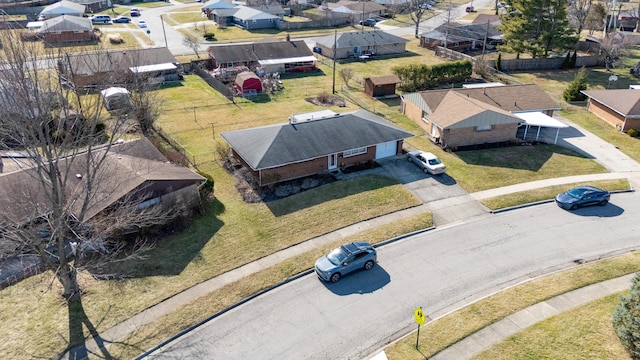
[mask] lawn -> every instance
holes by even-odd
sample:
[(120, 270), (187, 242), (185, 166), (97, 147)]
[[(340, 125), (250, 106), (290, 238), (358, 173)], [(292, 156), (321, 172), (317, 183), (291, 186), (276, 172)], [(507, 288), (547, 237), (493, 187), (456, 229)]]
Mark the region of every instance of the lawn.
[[(425, 324), (420, 331), (419, 351), (415, 349), (416, 339), (415, 333), (410, 334), (384, 349), (389, 360), (405, 360), (429, 358), (456, 342), (483, 328), (527, 307), (569, 291), (640, 270), (640, 253), (634, 252), (617, 257), (579, 266), (574, 268), (539, 278), (506, 290), (474, 303), (455, 312)], [(609, 297), (598, 301), (605, 304), (604, 309), (598, 305), (595, 310), (598, 315), (594, 316), (590, 308), (581, 307), (583, 313), (572, 313), (562, 314), (560, 319), (553, 318), (541, 323), (542, 328), (548, 329), (546, 335), (539, 332), (524, 335), (516, 344), (509, 340), (509, 350), (502, 351), (503, 346), (480, 358), (485, 359), (576, 359), (599, 358), (620, 359), (621, 345), (615, 336), (609, 336), (611, 329), (610, 323), (613, 300)], [(565, 352), (559, 351), (547, 356), (547, 351), (554, 351), (556, 347), (563, 348)], [(555, 319), (557, 325), (548, 326), (544, 323)], [(583, 355), (570, 358), (572, 353)], [(592, 353), (586, 350), (598, 350)], [(556, 336), (552, 334), (565, 334)]]
[(591, 359), (632, 359), (629, 355), (615, 334), (611, 321), (614, 309), (619, 300), (619, 296), (627, 292), (622, 292), (602, 298), (538, 323), (510, 337), (477, 355), (471, 358), (476, 360), (487, 359), (564, 359), (568, 360)]
[[(550, 71), (531, 73), (518, 73), (510, 75), (522, 83), (535, 83), (541, 86), (555, 98), (559, 100), (562, 107), (561, 115), (574, 122), (588, 131), (593, 133), (605, 141), (615, 146), (627, 155), (635, 160), (640, 162), (640, 139), (631, 137), (616, 130), (613, 126), (586, 110), (586, 102), (578, 103), (567, 103), (562, 100), (562, 93), (575, 75), (576, 70), (568, 71)], [(636, 50), (632, 53), (637, 57), (625, 59), (624, 66), (615, 69), (611, 72), (607, 72), (602, 69), (587, 69), (588, 89), (628, 88), (629, 84), (639, 83), (638, 79), (631, 76), (628, 70), (631, 65), (636, 63), (640, 51)], [(608, 79), (614, 73), (619, 79), (614, 83), (610, 83)]]
[[(157, 124), (181, 143), (196, 160), (199, 169), (215, 178), (215, 199), (208, 205), (205, 215), (182, 224), (187, 230), (158, 241), (146, 260), (131, 264), (124, 264), (117, 270), (128, 275), (117, 281), (97, 281), (87, 272), (80, 272), (80, 280), (86, 291), (83, 301), (88, 318), (101, 331), (182, 290), (278, 250), (359, 221), (419, 204), (419, 200), (404, 187), (387, 177), (369, 176), (337, 182), (270, 203), (246, 204), (235, 189), (236, 179), (220, 166), (215, 150), (222, 142), (219, 132), (285, 122), (291, 114), (323, 109), (308, 102), (306, 98), (332, 91), (332, 62), (321, 61), (318, 73), (283, 77), (284, 90), (254, 99), (237, 99), (234, 105), (215, 92), (196, 76), (188, 75), (182, 84), (168, 86), (159, 91), (163, 112)], [(409, 56), (362, 62), (336, 64), (337, 70), (348, 67), (354, 69), (355, 77), (346, 85), (337, 75), (336, 94), (347, 99), (346, 108), (329, 108), (340, 113), (365, 107), (418, 135), (407, 141), (408, 146), (435, 151), (447, 164), (451, 176), (468, 190), (473, 191), (541, 178), (605, 171), (598, 165), (556, 146), (517, 147), (505, 149), (486, 149), (462, 153), (445, 153), (425, 139), (419, 127), (398, 112), (399, 100), (376, 101), (363, 96), (361, 83), (365, 76), (390, 74), (390, 67), (402, 64), (442, 61), (414, 43), (408, 44)], [(49, 357), (65, 348), (68, 335), (66, 306), (59, 301), (57, 283), (47, 273), (0, 292), (1, 302), (13, 311), (0, 313), (0, 320), (5, 325), (0, 331), (0, 356), (10, 358), (21, 356), (26, 348), (33, 357)], [(257, 274), (207, 297), (205, 303), (192, 304), (135, 335), (128, 343), (144, 344), (142, 348), (147, 348), (216, 311), (312, 265), (314, 258), (327, 249), (317, 249), (301, 258), (285, 262), (272, 272)], [(379, 229), (383, 233), (367, 232), (366, 236), (379, 240), (426, 226), (425, 218), (410, 219), (400, 227)], [(129, 352), (138, 353), (140, 348), (127, 348)], [(21, 335), (28, 332), (31, 336), (26, 339)]]

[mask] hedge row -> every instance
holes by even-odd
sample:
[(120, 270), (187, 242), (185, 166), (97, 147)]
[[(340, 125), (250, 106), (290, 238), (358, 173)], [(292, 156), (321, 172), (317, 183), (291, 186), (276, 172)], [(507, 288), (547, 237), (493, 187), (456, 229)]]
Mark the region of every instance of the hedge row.
[(465, 60), (433, 65), (431, 66), (420, 64), (413, 64), (405, 66), (400, 66), (392, 68), (393, 73), (397, 75), (401, 80), (400, 89), (404, 91), (419, 91), (429, 89), (441, 84), (457, 82), (463, 81), (472, 75), (473, 66), (470, 61)]

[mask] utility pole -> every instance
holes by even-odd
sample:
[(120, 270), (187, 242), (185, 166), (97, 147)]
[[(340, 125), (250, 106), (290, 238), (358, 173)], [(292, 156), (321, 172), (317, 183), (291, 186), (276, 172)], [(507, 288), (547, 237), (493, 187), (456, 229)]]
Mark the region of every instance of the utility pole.
[(333, 54), (333, 75), (332, 90), (332, 94), (336, 93), (335, 89), (336, 79), (336, 58), (337, 38), (337, 29), (336, 27), (334, 35)]
[(162, 25), (163, 33), (164, 34), (165, 46), (166, 47), (168, 48), (168, 46), (166, 34), (164, 22), (162, 13), (160, 16)]
[(486, 43), (488, 36), (489, 26), (490, 22), (488, 19), (483, 44), (482, 49), (481, 60), (483, 60), (485, 52), (486, 47)]

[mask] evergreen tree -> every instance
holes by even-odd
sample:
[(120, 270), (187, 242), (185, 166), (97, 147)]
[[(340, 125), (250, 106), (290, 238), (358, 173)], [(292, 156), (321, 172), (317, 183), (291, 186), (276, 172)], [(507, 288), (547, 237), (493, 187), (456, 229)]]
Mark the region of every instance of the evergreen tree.
[(562, 64), (561, 65), (561, 69), (564, 70), (568, 69), (570, 67), (571, 61), (571, 57), (570, 52), (567, 52), (566, 56)]
[(496, 63), (496, 70), (498, 71), (502, 71), (501, 64), (501, 53), (499, 53)]
[(577, 51), (574, 50), (574, 52), (571, 58), (570, 63), (570, 68), (575, 68), (577, 63)]
[(620, 301), (615, 308), (612, 321), (615, 332), (623, 345), (631, 355), (631, 358), (635, 360), (640, 359), (640, 273), (636, 273), (632, 281), (630, 292), (627, 296), (620, 296)]
[(573, 101), (584, 101), (586, 98), (586, 96), (580, 92), (587, 89), (587, 80), (586, 71), (583, 66), (576, 74), (573, 80), (565, 90), (563, 93), (563, 99), (568, 102)]
[(579, 38), (575, 35), (574, 29), (570, 28), (567, 16), (567, 0), (507, 0), (509, 12), (501, 17), (502, 23), (501, 28), (504, 44), (501, 48), (509, 52), (522, 53), (528, 53), (535, 58), (542, 56), (546, 57), (550, 51), (560, 51), (572, 48)]

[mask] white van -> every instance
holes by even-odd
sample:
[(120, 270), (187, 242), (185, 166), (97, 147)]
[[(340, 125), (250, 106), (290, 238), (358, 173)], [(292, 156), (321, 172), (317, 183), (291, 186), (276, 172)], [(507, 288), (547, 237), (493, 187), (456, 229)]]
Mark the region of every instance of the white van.
[(103, 24), (111, 23), (111, 19), (110, 16), (106, 15), (97, 15), (90, 17), (90, 21), (91, 20), (93, 24), (100, 23), (105, 23)]

